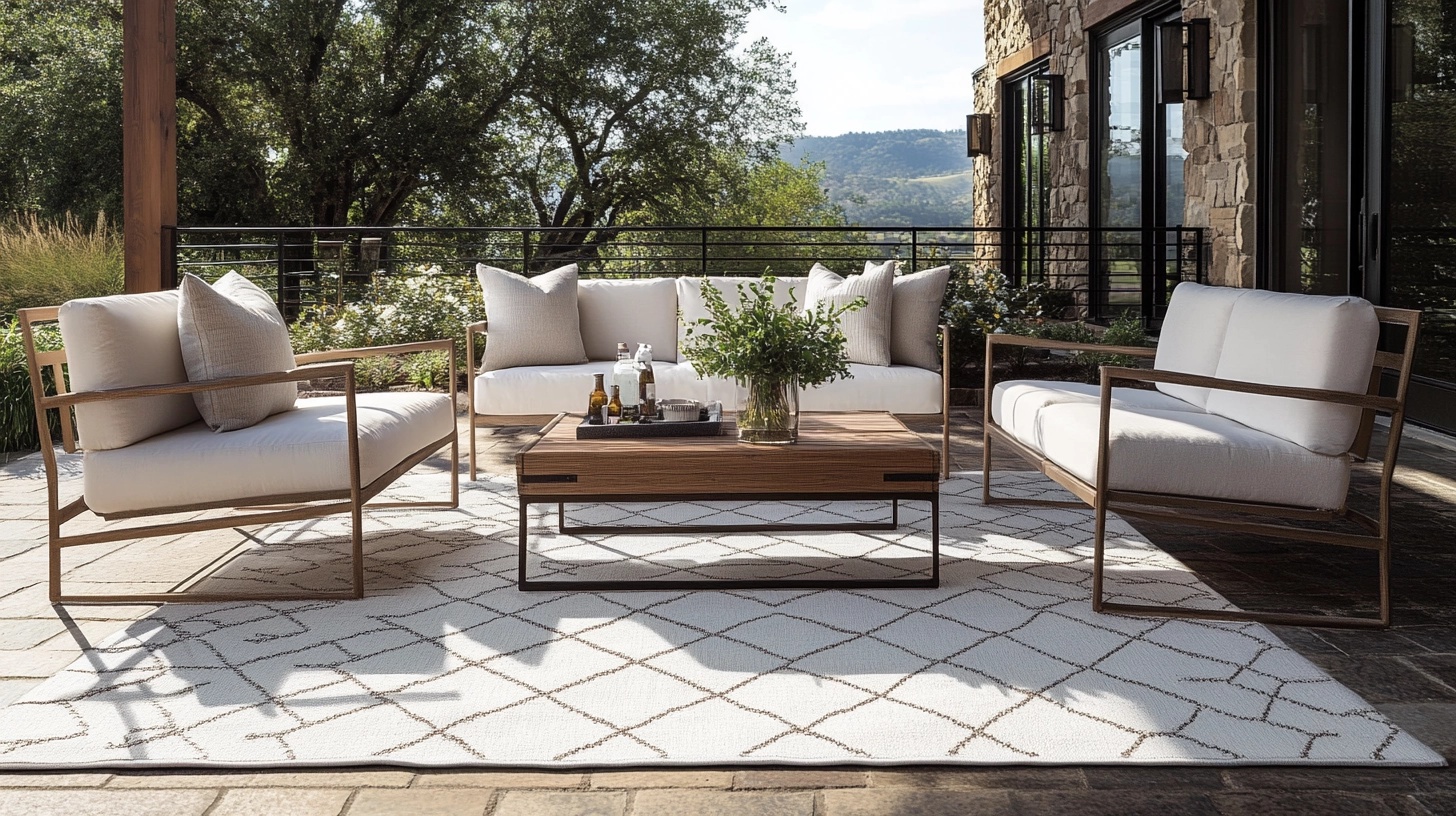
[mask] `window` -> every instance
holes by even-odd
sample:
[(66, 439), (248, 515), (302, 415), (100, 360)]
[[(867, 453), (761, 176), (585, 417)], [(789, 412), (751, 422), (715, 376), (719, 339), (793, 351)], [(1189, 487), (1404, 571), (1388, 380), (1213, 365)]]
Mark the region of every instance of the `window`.
[(1049, 119), (1044, 111), (1038, 112), (1038, 106), (1046, 106), (1045, 83), (1037, 81), (1046, 76), (1046, 63), (1040, 63), (1003, 82), (1003, 111), (1006, 124), (1005, 153), (1005, 187), (1003, 223), (1007, 228), (1005, 273), (1017, 283), (1046, 279), (1047, 271), (1045, 230), (1049, 225), (1048, 205), (1050, 182), (1048, 164), (1048, 131), (1041, 123)]

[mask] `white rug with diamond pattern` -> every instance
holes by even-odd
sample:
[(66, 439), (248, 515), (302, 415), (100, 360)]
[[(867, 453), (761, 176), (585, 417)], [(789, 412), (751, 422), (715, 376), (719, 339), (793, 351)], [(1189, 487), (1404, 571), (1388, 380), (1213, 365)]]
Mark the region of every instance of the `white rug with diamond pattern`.
[[(1442, 765), (1442, 759), (1258, 625), (1094, 615), (1089, 606), (1091, 513), (980, 505), (978, 476), (962, 475), (942, 486), (942, 585), (939, 589), (524, 593), (515, 588), (516, 505), (509, 477), (464, 486), (459, 511), (377, 511), (366, 515), (368, 598), (358, 602), (183, 605), (160, 608), (0, 712), (0, 767), (167, 766), (570, 766), (865, 763), (1036, 764), (1049, 763)], [(554, 532), (554, 507), (532, 516), (534, 578), (912, 575), (927, 567), (927, 509), (904, 504), (898, 532), (564, 537)], [(345, 522), (324, 520), (268, 528), (258, 544), (220, 569), (208, 588), (331, 587), (344, 582)], [(741, 523), (779, 520), (884, 519), (888, 508), (876, 504), (763, 505), (738, 503), (570, 508), (575, 523)], [(1110, 589), (1121, 596), (1215, 606), (1226, 602), (1120, 520), (1112, 520)], [(1004, 494), (1046, 495), (1052, 486), (1034, 474), (1002, 474), (996, 482)], [(396, 497), (438, 496), (444, 477), (435, 472), (404, 479)]]

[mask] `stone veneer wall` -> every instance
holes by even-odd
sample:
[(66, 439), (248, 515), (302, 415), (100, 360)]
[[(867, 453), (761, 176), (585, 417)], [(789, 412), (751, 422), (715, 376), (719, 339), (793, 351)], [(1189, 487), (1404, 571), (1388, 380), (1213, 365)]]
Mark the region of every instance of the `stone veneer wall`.
[[(1209, 228), (1211, 236), (1210, 283), (1253, 287), (1256, 240), (1255, 182), (1257, 95), (1257, 0), (1184, 0), (1184, 18), (1208, 17), (1212, 22), (1213, 98), (1185, 104), (1186, 191), (1185, 225)], [(976, 160), (975, 224), (993, 226), (1001, 224), (1002, 174), (1000, 148), (1003, 131), (998, 77), (1041, 49), (1049, 55), (1051, 71), (1066, 76), (1068, 129), (1049, 137), (1049, 165), (1052, 182), (1050, 210), (1053, 225), (1086, 226), (1090, 224), (1091, 113), (1090, 36), (1083, 21), (1105, 19), (1110, 6), (1131, 10), (1139, 5), (1121, 0), (1076, 0), (1063, 3), (987, 0), (985, 17), (988, 65), (975, 79), (976, 111), (993, 113), (994, 155)]]

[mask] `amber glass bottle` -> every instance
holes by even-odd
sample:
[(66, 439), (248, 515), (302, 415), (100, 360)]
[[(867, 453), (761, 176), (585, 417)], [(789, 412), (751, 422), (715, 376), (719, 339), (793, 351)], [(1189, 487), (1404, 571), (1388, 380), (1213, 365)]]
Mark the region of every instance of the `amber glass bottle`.
[(620, 420), (622, 413), (622, 405), (620, 397), (620, 387), (614, 384), (612, 388), (610, 400), (608, 404), (608, 414), (610, 418)]
[(608, 397), (605, 391), (604, 380), (604, 374), (594, 374), (594, 387), (589, 398), (589, 404), (587, 416), (589, 424), (602, 424), (604, 420), (602, 410), (608, 403)]

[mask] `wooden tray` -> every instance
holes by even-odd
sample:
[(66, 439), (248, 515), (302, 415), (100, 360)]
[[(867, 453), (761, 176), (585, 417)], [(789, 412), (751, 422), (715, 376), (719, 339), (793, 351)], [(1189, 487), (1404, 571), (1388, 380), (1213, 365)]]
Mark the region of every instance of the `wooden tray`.
[(632, 439), (686, 437), (704, 437), (717, 436), (723, 433), (725, 423), (721, 420), (709, 420), (707, 409), (702, 409), (699, 421), (683, 422), (668, 422), (660, 420), (644, 424), (639, 423), (604, 425), (591, 425), (584, 416), (576, 429), (576, 439)]

